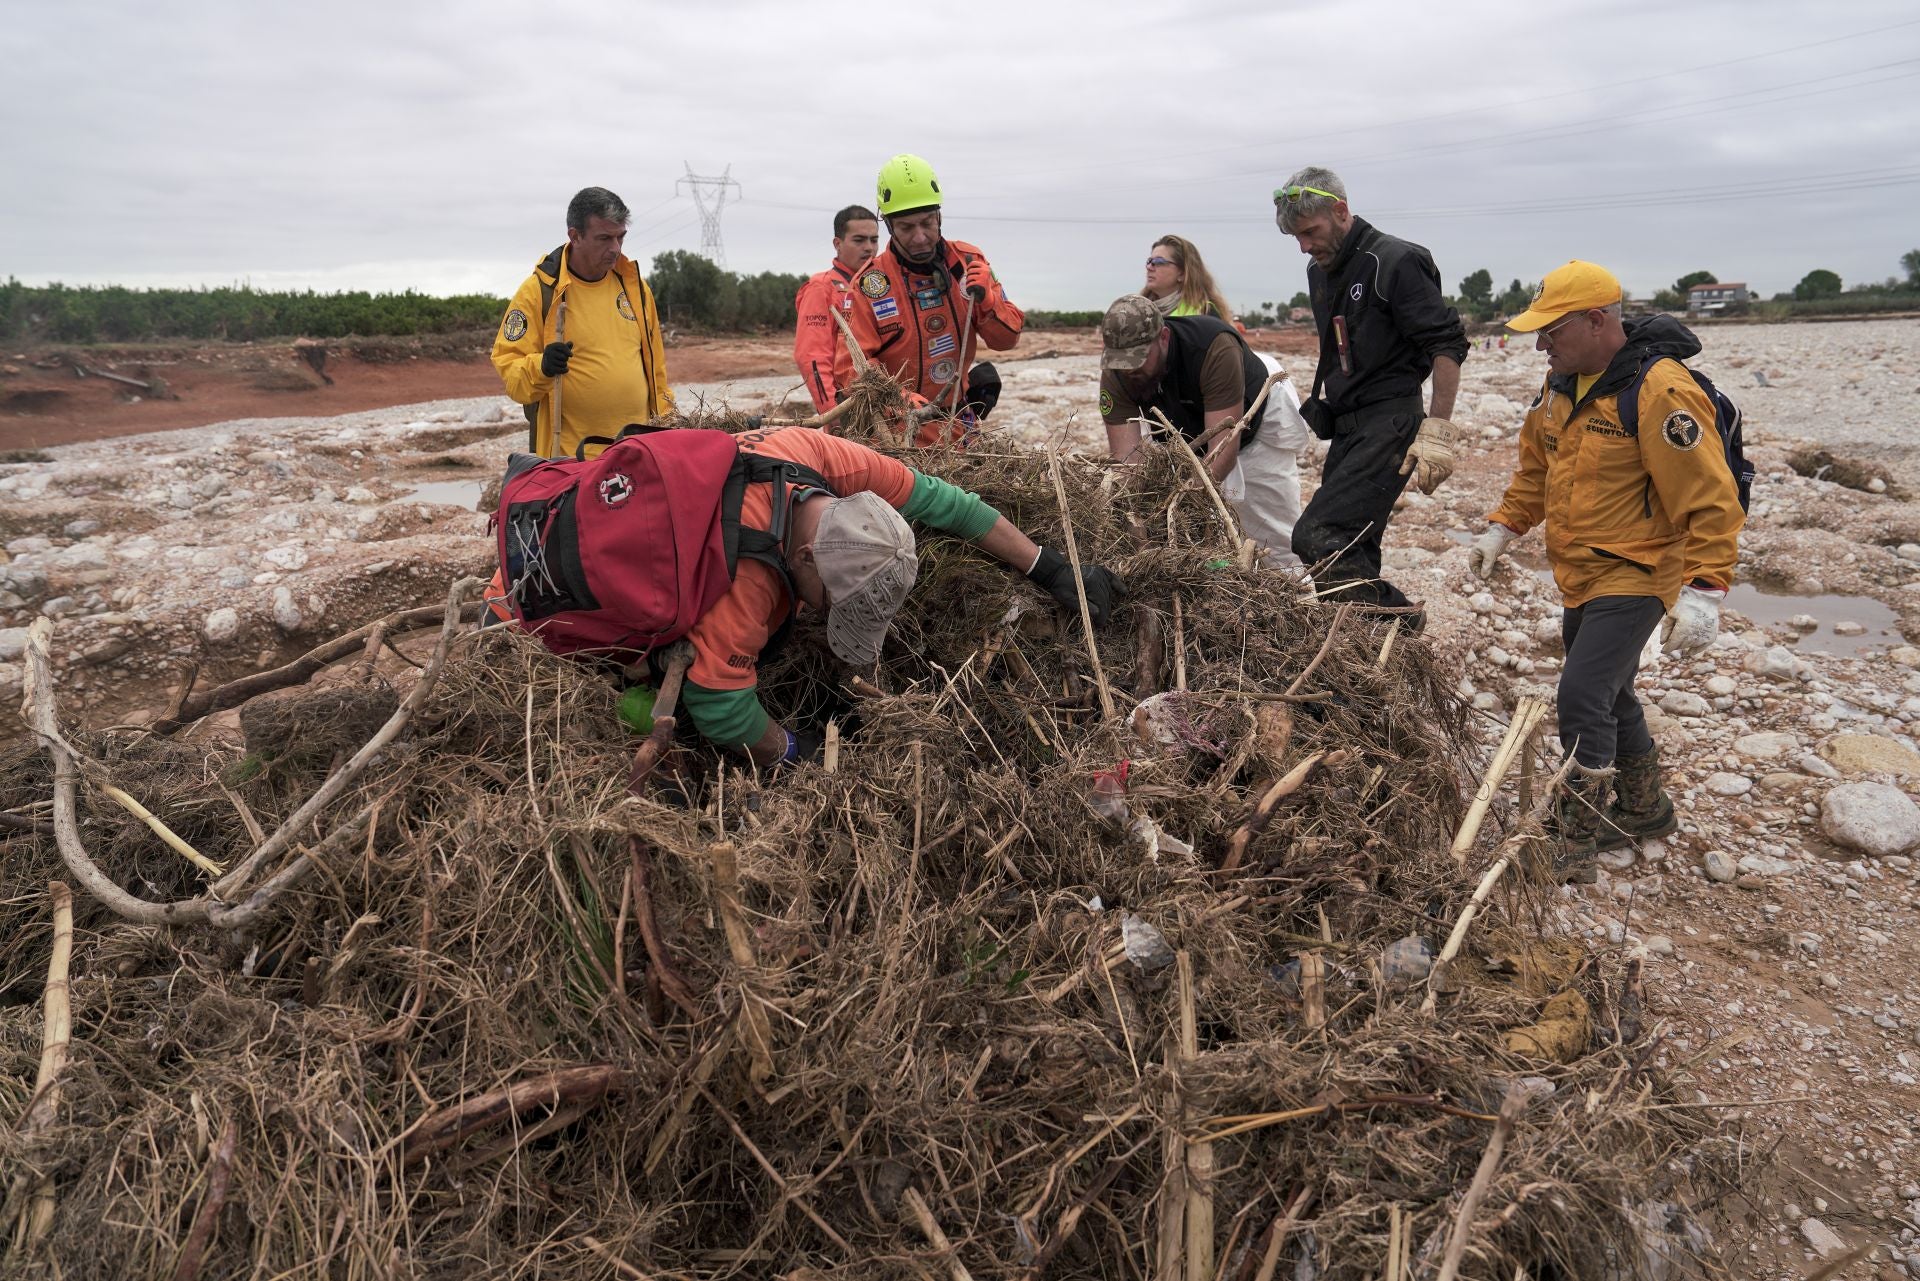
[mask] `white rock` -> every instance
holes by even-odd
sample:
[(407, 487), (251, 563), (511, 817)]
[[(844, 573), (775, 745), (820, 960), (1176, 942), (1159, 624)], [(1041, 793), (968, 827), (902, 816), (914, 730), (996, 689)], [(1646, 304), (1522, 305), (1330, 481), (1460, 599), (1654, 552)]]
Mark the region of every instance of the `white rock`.
[(1705, 784), (1708, 790), (1719, 796), (1734, 797), (1745, 795), (1752, 790), (1753, 780), (1745, 776), (1726, 772), (1716, 772), (1708, 777)]
[(1821, 800), (1821, 827), (1826, 836), (1838, 845), (1877, 857), (1903, 854), (1920, 845), (1920, 808), (1899, 789), (1883, 783), (1854, 783), (1831, 788)]
[(1810, 614), (1801, 613), (1792, 616), (1788, 621), (1788, 625), (1798, 631), (1807, 632), (1816, 631), (1819, 625), (1819, 620)]
[(282, 630), (289, 632), (297, 631), (305, 620), (294, 600), (290, 589), (284, 585), (276, 587), (273, 596), (273, 616), (276, 623)]
[(1660, 700), (1659, 707), (1668, 714), (1681, 717), (1699, 717), (1707, 715), (1712, 709), (1707, 700), (1701, 696), (1687, 691), (1673, 690)]
[(1848, 1248), (1845, 1241), (1819, 1219), (1810, 1217), (1801, 1222), (1800, 1231), (1809, 1246), (1823, 1259), (1831, 1259), (1846, 1253)]
[(1852, 637), (1865, 635), (1868, 629), (1862, 624), (1856, 621), (1842, 620), (1834, 624), (1832, 630), (1836, 636), (1845, 637)]
[(1876, 476), (1869, 480), (1866, 487), (1868, 492), (1875, 494), (1885, 493), (1887, 489), (1887, 483), (1883, 478)]
[(1498, 606), (1498, 602), (1491, 592), (1481, 591), (1473, 594), (1469, 597), (1468, 604), (1470, 609), (1477, 614), (1492, 614), (1496, 612)]
[(1920, 544), (1912, 543), (1902, 543), (1895, 550), (1895, 555), (1901, 559), (1909, 561), (1920, 561)]
[(1795, 680), (1795, 662), (1793, 653), (1780, 645), (1752, 650), (1743, 655), (1741, 666), (1748, 672), (1768, 679), (1785, 682)]
[(1786, 875), (1794, 870), (1795, 864), (1787, 860), (1761, 854), (1748, 854), (1742, 856), (1737, 862), (1737, 870), (1739, 874), (1768, 878), (1774, 878)]
[(1473, 696), (1472, 705), (1475, 710), (1483, 712), (1495, 713), (1504, 710), (1504, 705), (1499, 696), (1489, 691), (1481, 691)]
[(1650, 954), (1660, 956), (1672, 956), (1675, 950), (1675, 946), (1671, 938), (1665, 935), (1651, 935), (1644, 940), (1644, 945)]
[(1703, 685), (1708, 695), (1715, 697), (1722, 697), (1737, 694), (1739, 686), (1731, 677), (1716, 674), (1708, 679)]
[(233, 639), (240, 631), (240, 621), (237, 611), (230, 607), (222, 607), (212, 611), (206, 616), (203, 626), (203, 632), (209, 641), (219, 643)]
[(1757, 760), (1773, 760), (1783, 757), (1797, 746), (1798, 741), (1793, 734), (1773, 732), (1763, 732), (1740, 736), (1733, 743), (1734, 751), (1744, 757)]
[(346, 491), (344, 497), (347, 502), (359, 504), (377, 502), (377, 496), (373, 491), (362, 486), (353, 486)]
[(168, 488), (168, 502), (171, 507), (181, 510), (191, 509), (195, 502), (195, 496), (193, 490), (185, 484), (174, 484)]
[(1833, 765), (1820, 757), (1811, 753), (1805, 753), (1796, 758), (1795, 766), (1804, 773), (1817, 777), (1832, 779), (1837, 779), (1841, 777), (1840, 771)]
[(306, 550), (298, 544), (288, 544), (270, 549), (262, 555), (262, 560), (277, 568), (290, 571), (299, 570), (306, 565), (308, 558)]
[(1721, 850), (1710, 850), (1703, 855), (1703, 866), (1709, 879), (1721, 883), (1730, 883), (1739, 875), (1738, 867), (1733, 857)]
[(209, 499), (221, 493), (226, 487), (226, 479), (221, 473), (209, 472), (193, 484), (193, 492), (201, 499)]
[(1624, 871), (1632, 867), (1635, 861), (1635, 852), (1630, 848), (1625, 849), (1605, 850), (1599, 852), (1596, 857), (1600, 865), (1614, 872)]
[(15, 627), (0, 629), (0, 662), (11, 662), (20, 658), (24, 653), (28, 636), (28, 629)]

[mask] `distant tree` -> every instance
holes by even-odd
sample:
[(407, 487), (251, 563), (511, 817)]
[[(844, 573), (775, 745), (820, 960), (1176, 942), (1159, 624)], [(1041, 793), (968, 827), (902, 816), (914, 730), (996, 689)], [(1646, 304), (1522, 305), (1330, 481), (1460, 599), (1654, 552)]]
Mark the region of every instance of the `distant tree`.
[(1289, 308), (1307, 308), (1311, 306), (1310, 296), (1304, 291), (1296, 293), (1288, 304)]
[(1510, 316), (1526, 310), (1530, 303), (1538, 285), (1528, 285), (1516, 278), (1509, 285), (1493, 302), (1494, 313)]
[(1837, 296), (1842, 292), (1843, 282), (1837, 274), (1827, 269), (1815, 269), (1807, 274), (1794, 288), (1795, 300), (1808, 301)]
[(1902, 268), (1906, 271), (1906, 282), (1909, 288), (1920, 288), (1920, 248), (1914, 248), (1903, 254), (1900, 260)]
[(1687, 303), (1684, 296), (1671, 289), (1663, 289), (1655, 292), (1652, 298), (1653, 305), (1656, 309), (1664, 311), (1671, 311), (1683, 309)]
[(1489, 271), (1484, 268), (1476, 270), (1459, 282), (1459, 294), (1461, 299), (1468, 303), (1480, 306), (1490, 303), (1492, 298), (1493, 280)]
[(1676, 281), (1672, 291), (1684, 300), (1693, 285), (1718, 283), (1716, 276), (1711, 271), (1700, 270), (1685, 274)]

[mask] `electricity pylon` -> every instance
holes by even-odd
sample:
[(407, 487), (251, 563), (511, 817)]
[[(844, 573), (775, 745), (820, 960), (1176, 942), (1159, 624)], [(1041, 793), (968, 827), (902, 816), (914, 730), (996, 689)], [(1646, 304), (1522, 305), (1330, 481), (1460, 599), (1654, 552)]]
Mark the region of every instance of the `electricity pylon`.
[(740, 192), (740, 185), (730, 178), (730, 163), (718, 177), (695, 175), (688, 162), (686, 175), (676, 181), (676, 193), (684, 185), (690, 192), (699, 211), (702, 229), (700, 253), (718, 266), (724, 268), (726, 264), (721, 228), (721, 215), (730, 193), (737, 196)]

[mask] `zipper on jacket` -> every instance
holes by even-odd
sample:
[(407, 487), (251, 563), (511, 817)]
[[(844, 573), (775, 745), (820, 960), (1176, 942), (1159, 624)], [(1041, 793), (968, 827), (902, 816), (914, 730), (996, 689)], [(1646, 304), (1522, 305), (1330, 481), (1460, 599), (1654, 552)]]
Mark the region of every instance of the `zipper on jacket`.
[(1602, 558), (1619, 561), (1649, 575), (1653, 572), (1651, 567), (1621, 555), (1596, 546), (1589, 546), (1588, 550)]

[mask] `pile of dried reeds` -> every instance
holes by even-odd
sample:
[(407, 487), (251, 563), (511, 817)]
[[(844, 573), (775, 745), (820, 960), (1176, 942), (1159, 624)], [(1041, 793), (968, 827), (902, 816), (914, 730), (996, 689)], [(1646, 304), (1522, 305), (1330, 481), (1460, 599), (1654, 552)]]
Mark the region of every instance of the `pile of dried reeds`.
[[(1426, 644), (1385, 622), (1318, 604), (1288, 577), (1249, 568), (1198, 470), (1171, 453), (1131, 477), (988, 447), (913, 460), (979, 492), (1041, 540), (1097, 560), (1123, 573), (1130, 595), (1097, 637), (969, 547), (927, 538), (919, 586), (878, 671), (850, 681), (807, 628), (761, 679), (777, 716), (834, 723), (826, 763), (758, 778), (689, 744), (632, 796), (615, 682), (506, 630), (467, 627), (456, 589), (435, 655), (379, 656), (424, 610), (327, 648), (340, 663), (243, 718), (227, 709), (275, 680), (183, 698), (158, 728), (61, 735), (50, 682), (36, 682), (41, 753), (9, 757), (0, 805), (20, 821), (0, 833), (0, 1108), (27, 1121), (0, 1135), (0, 1190), (13, 1267), (29, 1276), (729, 1276), (1632, 1277), (1643, 1267), (1636, 1223), (1694, 1133), (1637, 1046), (1637, 971), (1538, 937), (1523, 877), (1492, 883), (1455, 959), (1424, 969), (1482, 882), (1487, 856), (1453, 857), (1471, 735)], [(38, 1084), (43, 1012), (70, 983), (72, 1031), (64, 1062)], [(50, 927), (49, 880), (78, 886), (70, 979)], [(342, 713), (385, 738), (371, 753), (313, 727)], [(168, 838), (107, 790), (142, 804)]]

